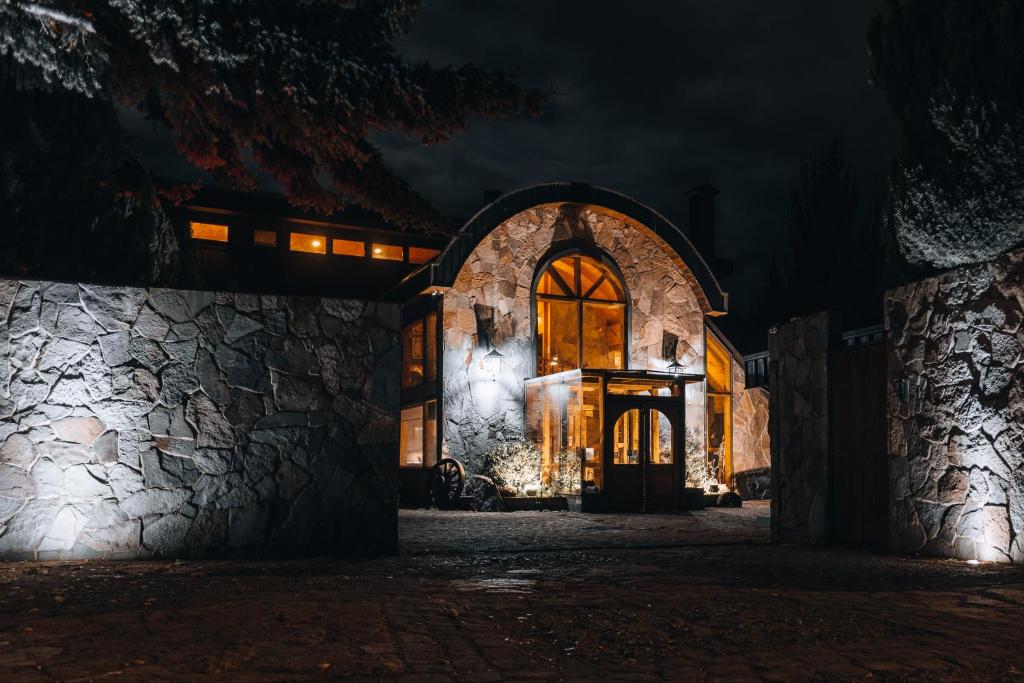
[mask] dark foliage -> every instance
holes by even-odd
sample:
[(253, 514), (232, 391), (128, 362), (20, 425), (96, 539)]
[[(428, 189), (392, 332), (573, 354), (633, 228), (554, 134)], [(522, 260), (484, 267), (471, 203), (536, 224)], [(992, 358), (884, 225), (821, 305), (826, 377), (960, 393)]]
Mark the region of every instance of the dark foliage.
[(794, 316), (824, 310), (834, 310), (842, 313), (845, 325), (854, 327), (880, 322), (883, 291), (907, 277), (908, 267), (897, 252), (886, 210), (884, 187), (872, 187), (865, 193), (847, 156), (842, 136), (837, 135), (803, 162), (794, 184), (788, 225), (789, 241), (784, 257), (774, 259), (768, 272), (759, 309), (767, 326)]
[(123, 283), (169, 283), (178, 279), (177, 243), (145, 171), (132, 156), (110, 102), (66, 92), (49, 93), (15, 88), (11, 79), (0, 80), (0, 212), (0, 274), (74, 281), (103, 281)]
[(51, 86), (103, 98), (140, 111), (171, 129), (181, 154), (222, 181), (243, 189), (255, 187), (251, 163), (273, 175), (294, 205), (330, 213), (350, 201), (379, 212), (398, 225), (440, 230), (444, 224), (425, 200), (385, 165), (369, 136), (376, 131), (400, 131), (428, 143), (436, 143), (465, 128), (470, 117), (496, 117), (538, 110), (547, 94), (521, 88), (505, 75), (468, 66), (456, 69), (405, 63), (393, 45), (405, 32), (421, 4), (414, 0), (305, 0), (224, 0), (198, 3), (181, 0), (112, 2), (100, 0), (62, 0), (44, 4), (17, 2), (0, 5), (0, 49)]
[(872, 60), (871, 79), (887, 96), (903, 132), (903, 150), (893, 176), (894, 216), (901, 247), (911, 260), (946, 267), (989, 258), (1024, 241), (1024, 4), (1016, 0), (891, 0), (887, 13), (875, 19), (868, 37)]

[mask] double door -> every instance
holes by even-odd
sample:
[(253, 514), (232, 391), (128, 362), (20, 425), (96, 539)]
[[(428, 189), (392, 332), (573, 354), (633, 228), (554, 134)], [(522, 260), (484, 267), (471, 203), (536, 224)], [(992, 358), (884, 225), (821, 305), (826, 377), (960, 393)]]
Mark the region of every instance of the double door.
[(604, 428), (606, 487), (609, 509), (622, 512), (665, 511), (678, 509), (683, 468), (682, 460), (684, 424), (682, 400), (678, 398), (662, 397), (608, 396), (605, 402), (605, 423)]

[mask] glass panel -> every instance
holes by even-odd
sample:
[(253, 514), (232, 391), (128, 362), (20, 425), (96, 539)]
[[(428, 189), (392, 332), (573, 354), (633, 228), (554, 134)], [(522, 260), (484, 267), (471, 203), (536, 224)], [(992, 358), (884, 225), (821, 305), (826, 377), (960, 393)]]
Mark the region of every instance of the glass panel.
[(650, 463), (654, 465), (673, 464), (673, 452), (672, 427), (669, 418), (662, 412), (658, 410), (651, 410), (650, 415), (651, 444)]
[(297, 233), (290, 233), (290, 250), (300, 252), (320, 254), (326, 254), (326, 246), (327, 238), (321, 235), (317, 235)]
[(342, 239), (332, 239), (332, 253), (336, 255), (352, 256), (357, 257), (365, 257), (366, 250), (365, 243), (361, 241)]
[(435, 380), (437, 376), (437, 326), (438, 316), (436, 312), (431, 312), (426, 316), (425, 341), (425, 379), (429, 381)]
[(730, 355), (724, 346), (717, 340), (713, 334), (709, 333), (706, 336), (706, 358), (708, 391), (715, 392), (730, 392)]
[(618, 465), (638, 465), (640, 461), (640, 429), (639, 425), (640, 413), (639, 409), (631, 409), (619, 417), (613, 429), (613, 464)]
[(624, 306), (617, 304), (601, 304), (585, 302), (583, 306), (583, 328), (584, 334), (583, 367), (598, 369), (624, 369)]
[(731, 399), (730, 395), (709, 394), (707, 398), (707, 455), (709, 474), (710, 478), (708, 483), (728, 484), (731, 477)]
[(423, 456), (424, 431), (423, 422), (423, 405), (417, 405), (401, 410), (400, 437), (400, 466), (423, 466)]
[(553, 271), (564, 286), (566, 295), (579, 295), (579, 291), (576, 284), (576, 268), (578, 261), (578, 257), (564, 257), (557, 260), (551, 264), (549, 271)]
[(408, 248), (409, 252), (409, 262), (415, 264), (423, 264), (429, 262), (439, 255), (440, 251), (436, 249), (411, 246)]
[(541, 454), (542, 484), (560, 493), (578, 493), (582, 484), (588, 493), (599, 492), (603, 486), (602, 451), (601, 377), (584, 376), (577, 370), (526, 381), (525, 433), (527, 439), (536, 444)]
[(567, 289), (568, 285), (563, 286), (564, 283), (560, 281), (552, 275), (550, 270), (543, 274), (537, 288), (538, 294), (544, 294), (560, 296), (573, 296), (571, 289)]
[(424, 380), (424, 323), (422, 319), (403, 327), (402, 338), (402, 353), (403, 363), (402, 386), (406, 388), (421, 385)]
[(436, 401), (429, 401), (425, 403), (424, 434), (424, 466), (431, 467), (436, 463), (437, 431)]
[(198, 222), (190, 222), (190, 236), (194, 239), (222, 242), (228, 242), (228, 235), (229, 231), (228, 226), (224, 225)]
[(537, 299), (537, 375), (546, 375), (577, 368), (579, 360), (578, 335), (578, 303), (574, 301), (562, 301)]
[(377, 243), (372, 243), (372, 258), (383, 260), (404, 261), (403, 249), (401, 245), (393, 245)]
[(254, 230), (253, 239), (254, 244), (262, 246), (276, 246), (277, 242), (277, 232), (269, 230)]

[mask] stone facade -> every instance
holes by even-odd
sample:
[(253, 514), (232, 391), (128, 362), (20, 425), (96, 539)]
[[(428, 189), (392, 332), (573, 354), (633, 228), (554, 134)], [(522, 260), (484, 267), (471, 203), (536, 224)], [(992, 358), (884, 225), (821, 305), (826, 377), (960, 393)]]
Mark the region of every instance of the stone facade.
[[(444, 298), (444, 381), (445, 451), (475, 471), (481, 464), (482, 456), (493, 441), (522, 437), (525, 381), (534, 375), (531, 290), (538, 264), (558, 245), (594, 245), (607, 253), (621, 269), (630, 298), (629, 343), (629, 367), (633, 369), (664, 369), (662, 343), (666, 332), (678, 337), (677, 356), (688, 371), (703, 373), (703, 296), (686, 266), (663, 241), (646, 228), (593, 206), (562, 205), (542, 206), (519, 213), (495, 228), (474, 250)], [(504, 356), (500, 376), (493, 380), (481, 361), (488, 350), (481, 330)]]
[(49, 559), (205, 555), (235, 552), (270, 554), (393, 552), (397, 547), (396, 470), (399, 359), (397, 306), (335, 300), (0, 280), (0, 558)]
[[(687, 372), (704, 374), (704, 315), (709, 311), (707, 300), (689, 268), (662, 239), (644, 226), (602, 207), (561, 204), (539, 206), (519, 213), (496, 227), (472, 252), (443, 301), (443, 342), (444, 454), (462, 460), (470, 471), (479, 470), (484, 454), (494, 441), (522, 437), (525, 381), (534, 376), (534, 357), (531, 292), (538, 265), (549, 255), (564, 248), (584, 245), (604, 251), (622, 272), (629, 299), (628, 369), (663, 370), (668, 363), (664, 351), (666, 340), (675, 340), (675, 356)], [(761, 447), (765, 440), (757, 435), (759, 418), (763, 421), (763, 402), (756, 395), (733, 402), (742, 413), (741, 422), (751, 437), (744, 436), (744, 444)], [(691, 385), (687, 392), (687, 422), (696, 438), (703, 439), (704, 397), (701, 387)], [(499, 375), (494, 378), (481, 360), (490, 349), (489, 339), (504, 357)], [(751, 456), (751, 463), (767, 463), (767, 447), (760, 456)], [(743, 370), (740, 364), (735, 388), (742, 393)]]
[(834, 323), (830, 313), (819, 313), (780, 324), (769, 336), (769, 349), (772, 362), (770, 373), (770, 427), (771, 465), (775, 486), (772, 496), (772, 522), (773, 540), (780, 543), (819, 544), (829, 542), (828, 516), (829, 472), (829, 343)]
[(966, 267), (890, 291), (886, 298), (887, 325), (890, 331), (888, 406), (891, 489), (890, 526), (894, 550), (968, 559), (1024, 562), (1024, 306), (1024, 253), (1022, 249), (985, 264)]
[(734, 359), (733, 366), (733, 472), (736, 490), (745, 500), (770, 498), (770, 441), (768, 427), (769, 395), (763, 388), (744, 389), (744, 373), (742, 365)]

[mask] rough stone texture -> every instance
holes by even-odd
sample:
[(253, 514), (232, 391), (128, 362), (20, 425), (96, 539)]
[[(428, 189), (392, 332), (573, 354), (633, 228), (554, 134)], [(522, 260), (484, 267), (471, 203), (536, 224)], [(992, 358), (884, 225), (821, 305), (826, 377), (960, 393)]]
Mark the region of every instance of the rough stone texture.
[(828, 352), (834, 321), (830, 313), (818, 313), (781, 324), (768, 337), (771, 360), (769, 404), (771, 463), (775, 486), (772, 496), (773, 540), (783, 543), (816, 544), (828, 542), (829, 435), (828, 400), (829, 391)]
[(984, 264), (966, 267), (893, 290), (886, 297), (887, 323), (890, 331), (888, 401), (891, 490), (890, 525), (894, 550), (968, 559), (1024, 562), (1024, 307), (1024, 249)]
[(744, 389), (744, 372), (741, 364), (733, 362), (733, 472), (735, 489), (744, 500), (771, 498), (770, 456), (770, 441), (768, 427), (769, 397), (767, 391), (760, 388)]
[[(675, 355), (688, 372), (703, 374), (705, 298), (690, 270), (664, 241), (647, 228), (598, 207), (571, 205), (545, 205), (523, 211), (495, 228), (473, 251), (443, 301), (444, 415), (444, 453), (462, 460), (470, 471), (479, 471), (484, 453), (493, 441), (522, 437), (525, 380), (533, 376), (534, 353), (531, 325), (531, 288), (538, 265), (554, 247), (587, 244), (603, 249), (621, 269), (630, 298), (629, 369), (661, 370), (667, 365), (662, 347), (668, 334), (676, 338)], [(478, 310), (493, 316), (492, 341), (504, 357), (500, 376), (493, 380), (481, 361), (490, 348), (479, 334)], [(691, 425), (704, 425), (703, 391), (688, 394), (687, 423)]]
[[(397, 307), (360, 302), (0, 280), (0, 559), (55, 559), (165, 555), (349, 553), (394, 552), (397, 542), (396, 469), (399, 360)], [(347, 312), (341, 324), (321, 325), (341, 308)]]

